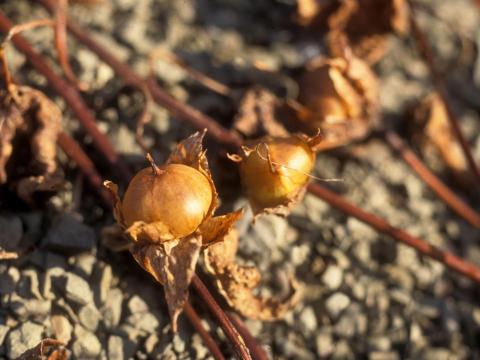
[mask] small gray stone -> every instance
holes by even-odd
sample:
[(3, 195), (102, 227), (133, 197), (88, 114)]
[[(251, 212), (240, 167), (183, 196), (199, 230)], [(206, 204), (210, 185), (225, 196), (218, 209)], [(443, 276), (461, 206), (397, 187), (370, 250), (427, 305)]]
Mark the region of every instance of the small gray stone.
[(17, 329), (11, 330), (7, 337), (6, 343), (7, 349), (7, 354), (8, 358), (13, 359), (19, 357), (22, 353), (35, 346), (42, 340), (43, 326), (34, 323), (29, 321), (20, 325)]
[(38, 271), (31, 269), (22, 270), (21, 277), (20, 281), (19, 281), (17, 289), (17, 293), (21, 296), (25, 298), (31, 298), (42, 299), (40, 292), (38, 273)]
[(45, 238), (43, 239), (42, 244), (45, 248), (61, 252), (67, 254), (73, 254), (90, 250), (96, 247), (96, 241), (95, 234), (92, 228), (83, 224), (77, 217), (71, 214), (62, 214), (55, 218)]
[(322, 282), (327, 286), (329, 290), (335, 290), (339, 288), (342, 283), (343, 277), (343, 272), (341, 268), (335, 265), (329, 265), (326, 270), (322, 276)]
[(81, 324), (88, 330), (95, 332), (98, 326), (101, 316), (100, 312), (97, 309), (93, 304), (87, 304), (81, 308), (78, 314), (78, 318), (79, 318)]
[(127, 323), (128, 323), (140, 331), (148, 334), (152, 333), (156, 331), (159, 325), (159, 321), (157, 319), (152, 313), (148, 312), (139, 312), (129, 316), (127, 319)]
[(21, 321), (32, 320), (39, 322), (43, 322), (48, 316), (50, 312), (51, 308), (51, 300), (28, 299), (24, 299), (14, 294), (10, 298), (9, 305), (9, 309), (15, 314), (17, 319)]
[(337, 318), (340, 313), (347, 308), (350, 304), (350, 298), (346, 295), (342, 293), (338, 292), (333, 294), (327, 299), (325, 303), (327, 311), (331, 318)]
[(13, 251), (18, 250), (19, 245), (23, 235), (23, 230), (22, 223), (20, 218), (16, 216), (12, 216), (0, 216), (0, 248), (9, 251)]
[(97, 337), (94, 333), (90, 332), (78, 325), (74, 329), (75, 337), (75, 341), (73, 342), (72, 349), (74, 356), (78, 359), (96, 359), (100, 355), (102, 348), (101, 344)]
[(358, 304), (353, 303), (342, 313), (339, 320), (335, 323), (334, 330), (336, 335), (340, 337), (345, 338), (360, 337), (364, 335), (367, 329), (368, 320), (366, 315)]
[(108, 340), (108, 360), (124, 360), (128, 359), (132, 357), (136, 349), (135, 343), (127, 339), (125, 339), (119, 336), (115, 336), (111, 335)]
[(60, 282), (61, 278), (64, 276), (65, 272), (64, 268), (60, 267), (53, 267), (48, 269), (44, 274), (43, 279), (42, 294), (45, 299), (55, 299), (55, 295), (53, 287), (53, 283)]
[(370, 350), (373, 351), (388, 352), (391, 348), (391, 343), (389, 338), (385, 336), (375, 336), (368, 339), (368, 345)]
[(176, 333), (178, 334), (174, 334), (173, 341), (172, 340), (173, 346), (173, 348), (176, 353), (179, 354), (183, 353), (185, 350), (185, 342), (180, 335), (180, 334)]
[(91, 276), (92, 275), (95, 264), (98, 260), (96, 256), (92, 254), (88, 253), (83, 253), (73, 258), (72, 264), (77, 273), (81, 276), (87, 278)]
[(327, 331), (320, 331), (316, 338), (316, 348), (318, 356), (324, 358), (324, 357), (328, 357), (333, 351), (335, 347), (331, 333)]
[(98, 294), (98, 302), (103, 305), (107, 299), (107, 296), (111, 286), (113, 276), (112, 275), (112, 269), (110, 265), (106, 264), (102, 264), (97, 267), (96, 272), (96, 288), (99, 290), (95, 292)]
[(391, 351), (371, 351), (373, 352), (369, 352), (368, 357), (369, 360), (399, 360), (400, 358), (399, 354), (397, 352)]
[(317, 328), (317, 322), (316, 315), (313, 308), (311, 306), (307, 306), (309, 307), (304, 308), (300, 315), (299, 319), (301, 327), (302, 333), (304, 332), (309, 333), (314, 332)]
[(11, 266), (5, 271), (4, 269), (0, 269), (1, 273), (0, 274), (0, 295), (10, 294), (14, 292), (15, 290), (20, 277), (20, 274), (17, 268)]
[(0, 346), (2, 346), (6, 337), (6, 336), (10, 329), (10, 327), (5, 325), (0, 325)]
[(112, 328), (118, 325), (120, 321), (122, 310), (123, 294), (121, 290), (117, 288), (114, 288), (109, 291), (107, 299), (104, 305), (101, 310), (103, 322), (107, 328)]
[(61, 341), (67, 344), (71, 340), (73, 328), (69, 321), (65, 316), (61, 315), (53, 315), (50, 320), (51, 324), (52, 332), (55, 336), (56, 339)]
[(146, 312), (150, 309), (149, 308), (146, 302), (141, 298), (137, 295), (133, 295), (129, 300), (127, 306), (131, 314), (133, 314), (141, 312)]
[(61, 283), (62, 289), (67, 299), (76, 304), (81, 305), (85, 305), (93, 302), (93, 294), (88, 282), (79, 276), (75, 274), (71, 273), (66, 273), (63, 277)]

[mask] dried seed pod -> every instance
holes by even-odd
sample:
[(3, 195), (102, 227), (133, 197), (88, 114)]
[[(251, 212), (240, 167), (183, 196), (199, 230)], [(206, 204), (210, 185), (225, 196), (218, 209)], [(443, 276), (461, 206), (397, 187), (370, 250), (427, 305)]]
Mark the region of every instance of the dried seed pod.
[(458, 184), (466, 189), (470, 189), (475, 182), (475, 180), (469, 170), (468, 164), (464, 154), (450, 125), (444, 103), (438, 95), (435, 93), (426, 97), (413, 111), (413, 116), (408, 118), (413, 120), (413, 125), (411, 129), (413, 139), (420, 147), (425, 156), (432, 158), (440, 156)]
[(239, 163), (240, 174), (243, 186), (245, 187), (250, 204), (254, 213), (258, 214), (264, 212), (286, 215), (290, 212), (290, 208), (302, 198), (305, 191), (306, 184), (314, 165), (316, 147), (321, 141), (320, 135), (310, 138), (299, 135), (293, 135), (288, 137), (273, 137), (267, 136), (249, 144), (249, 147), (242, 147), (243, 156), (230, 155), (230, 159)]
[[(33, 193), (37, 191), (56, 191), (63, 183), (63, 175), (56, 162), (56, 143), (58, 135), (62, 131), (61, 122), (62, 115), (59, 108), (41, 92), (29, 87), (10, 84), (8, 90), (0, 94), (0, 101), (1, 105), (0, 112), (1, 119), (0, 124), (0, 184), (9, 183), (23, 201), (33, 203)], [(25, 153), (29, 157), (26, 162)]]
[(178, 238), (187, 236), (194, 232), (204, 220), (209, 211), (213, 197), (213, 193), (210, 182), (201, 172), (191, 167), (180, 164), (170, 164), (160, 168), (145, 168), (138, 173), (130, 183), (123, 199), (122, 210), (126, 225), (130, 226), (139, 220), (149, 223), (162, 221), (169, 230), (173, 237)]
[(378, 114), (378, 86), (376, 77), (368, 65), (347, 51), (343, 57), (330, 59), (315, 59), (307, 65), (306, 70), (299, 80), (299, 87), (300, 91), (298, 101), (304, 108), (297, 111), (297, 116), (303, 126), (312, 130), (320, 129), (324, 138), (320, 150), (341, 146), (364, 137), (374, 125)]
[[(359, 57), (371, 64), (378, 62), (384, 55), (388, 48), (388, 34), (393, 33), (403, 35), (409, 31), (409, 19), (410, 9), (406, 0), (333, 0), (329, 1), (309, 0), (300, 0), (298, 8), (299, 23), (304, 26), (320, 25), (328, 28), (330, 32), (344, 33), (347, 37), (354, 53)], [(338, 42), (330, 42), (332, 54), (339, 54)]]
[(108, 181), (104, 183), (112, 193), (115, 199), (114, 216), (132, 242), (129, 249), (136, 261), (158, 281), (164, 285), (166, 298), (172, 322), (173, 331), (177, 330), (177, 319), (188, 296), (188, 290), (202, 246), (206, 246), (221, 241), (241, 215), (241, 210), (220, 216), (212, 216), (218, 204), (216, 189), (212, 180), (202, 143), (205, 132), (194, 134), (177, 145), (164, 166), (158, 167), (149, 156), (151, 167), (141, 170), (129, 184), (123, 202), (119, 198), (116, 185)]

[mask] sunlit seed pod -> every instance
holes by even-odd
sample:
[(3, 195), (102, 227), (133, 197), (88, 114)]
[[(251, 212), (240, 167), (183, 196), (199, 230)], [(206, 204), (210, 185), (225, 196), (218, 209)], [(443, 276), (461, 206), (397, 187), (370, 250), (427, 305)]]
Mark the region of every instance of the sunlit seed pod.
[(192, 167), (180, 164), (170, 164), (156, 169), (148, 168), (143, 169), (133, 178), (128, 187), (123, 200), (122, 211), (125, 223), (128, 227), (138, 221), (149, 223), (160, 221), (169, 228), (172, 234), (179, 238), (192, 234), (199, 226), (207, 215), (213, 200), (213, 193), (212, 186), (204, 174)]
[(273, 208), (281, 205), (285, 205), (293, 199), (299, 191), (306, 185), (315, 160), (315, 153), (305, 141), (295, 136), (285, 138), (278, 138), (266, 137), (260, 140), (249, 150), (245, 152), (245, 157), (240, 163), (240, 171), (241, 179), (255, 213), (257, 209)]

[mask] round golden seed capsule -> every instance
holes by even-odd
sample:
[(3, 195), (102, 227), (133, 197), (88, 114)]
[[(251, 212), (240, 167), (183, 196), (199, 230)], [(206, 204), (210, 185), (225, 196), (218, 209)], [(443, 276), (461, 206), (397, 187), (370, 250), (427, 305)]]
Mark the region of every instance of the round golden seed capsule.
[(151, 167), (141, 170), (131, 181), (125, 194), (122, 205), (122, 211), (125, 223), (128, 227), (138, 220), (147, 223), (162, 222), (176, 238), (184, 237), (194, 232), (203, 221), (208, 213), (213, 199), (212, 185), (202, 173), (194, 168), (180, 164), (169, 164), (154, 171)]
[(249, 199), (258, 208), (270, 208), (285, 204), (307, 183), (309, 174), (314, 166), (315, 155), (307, 143), (296, 137), (282, 138), (267, 138), (258, 141), (255, 151), (250, 152), (240, 164), (240, 172), (243, 184), (246, 188)]

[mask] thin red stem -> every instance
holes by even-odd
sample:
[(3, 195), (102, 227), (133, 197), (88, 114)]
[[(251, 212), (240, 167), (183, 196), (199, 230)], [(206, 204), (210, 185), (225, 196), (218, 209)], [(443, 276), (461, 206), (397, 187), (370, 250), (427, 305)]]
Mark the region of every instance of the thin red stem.
[(454, 133), (462, 149), (471, 172), (476, 178), (480, 185), (480, 170), (475, 161), (468, 143), (461, 130), (458, 119), (455, 114), (449, 100), (444, 82), (435, 64), (432, 50), (426, 36), (418, 24), (415, 18), (415, 13), (413, 1), (409, 1), (411, 6), (410, 22), (418, 50), (429, 70), (432, 82), (436, 90), (444, 104), (447, 113), (447, 117)]
[(225, 334), (227, 336), (234, 346), (234, 351), (238, 359), (252, 359), (249, 350), (245, 344), (244, 340), (230, 320), (230, 319), (218, 304), (210, 293), (205, 285), (197, 275), (194, 276), (191, 284), (204, 301), (212, 315), (217, 319)]
[(404, 160), (417, 174), (442, 200), (460, 216), (472, 225), (478, 229), (480, 229), (480, 214), (473, 209), (451, 190), (435, 175), (429, 170), (408, 146), (394, 131), (387, 131), (385, 134), (385, 138), (389, 145), (395, 149), (401, 155)]
[(223, 355), (217, 345), (215, 341), (205, 329), (202, 324), (200, 318), (197, 313), (189, 302), (187, 302), (184, 307), (184, 311), (185, 313), (196, 330), (199, 333), (208, 349), (209, 349), (212, 356), (217, 360), (223, 360), (225, 359)]

